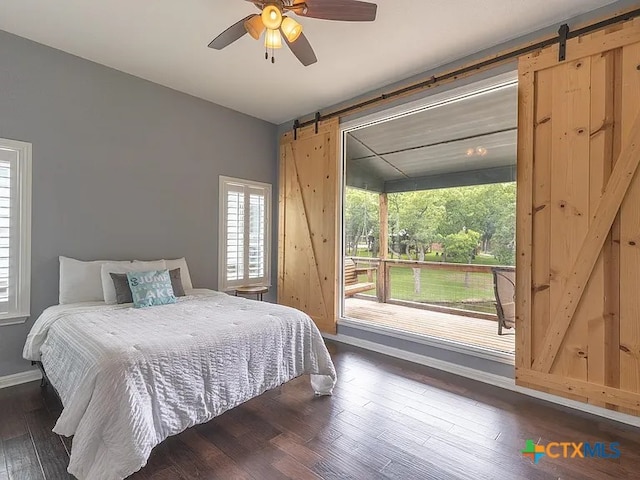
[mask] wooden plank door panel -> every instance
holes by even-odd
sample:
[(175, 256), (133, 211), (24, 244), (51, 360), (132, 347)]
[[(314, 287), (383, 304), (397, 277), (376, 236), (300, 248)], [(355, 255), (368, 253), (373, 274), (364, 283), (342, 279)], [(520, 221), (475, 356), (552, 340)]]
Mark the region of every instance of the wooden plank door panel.
[[(591, 87), (589, 173), (590, 202), (589, 207), (590, 211), (595, 212), (610, 177), (614, 161), (621, 152), (613, 153), (613, 128), (614, 122), (616, 54), (613, 50), (592, 58), (591, 67)], [(606, 357), (608, 352), (616, 348), (612, 345), (610, 349), (604, 348), (615, 336), (610, 336), (609, 325), (617, 320), (610, 320), (616, 300), (613, 295), (618, 289), (614, 281), (616, 276), (608, 276), (607, 272), (619, 269), (619, 262), (614, 266), (612, 238), (610, 233), (596, 263), (580, 306), (585, 311), (580, 311), (580, 316), (589, 315), (586, 327), (587, 353), (587, 376), (591, 382), (603, 385), (607, 384), (607, 367), (611, 359)], [(608, 406), (600, 401), (589, 399), (590, 403), (603, 407)], [(614, 226), (619, 221), (616, 215)]]
[[(589, 169), (583, 164), (589, 156), (590, 81), (591, 60), (588, 58), (566, 63), (549, 70), (552, 74), (551, 95), (552, 99), (550, 155), (552, 159), (550, 173), (550, 236), (551, 242), (549, 251), (550, 285), (550, 311), (552, 315), (560, 306), (572, 267), (580, 253), (579, 249), (585, 238), (589, 227)], [(586, 374), (586, 324), (582, 322), (573, 322), (565, 334), (563, 349), (558, 352), (555, 372), (560, 375), (583, 379)], [(537, 355), (543, 350), (542, 346), (533, 351)], [(585, 397), (573, 396), (574, 400), (586, 400)], [(562, 157), (562, 162), (554, 161)]]
[(336, 333), (338, 297), (338, 245), (339, 137), (338, 120), (331, 120), (320, 124), (317, 133), (314, 126), (298, 131), (295, 139), (292, 131), (283, 136), (280, 147), (280, 161), (278, 302), (302, 310), (310, 316), (323, 332)]
[(640, 412), (640, 223), (640, 176), (637, 172), (640, 161), (640, 21), (633, 20), (605, 30), (570, 40), (567, 46), (567, 60), (559, 62), (557, 46), (520, 58), (518, 174), (516, 379), (519, 384), (635, 414)]
[[(620, 388), (636, 392), (640, 391), (640, 182), (637, 175), (622, 203), (620, 211), (620, 278), (619, 282), (620, 294)], [(621, 141), (623, 145), (637, 140), (634, 124), (640, 110), (640, 42), (623, 48), (621, 58), (621, 96), (623, 100), (621, 107)]]

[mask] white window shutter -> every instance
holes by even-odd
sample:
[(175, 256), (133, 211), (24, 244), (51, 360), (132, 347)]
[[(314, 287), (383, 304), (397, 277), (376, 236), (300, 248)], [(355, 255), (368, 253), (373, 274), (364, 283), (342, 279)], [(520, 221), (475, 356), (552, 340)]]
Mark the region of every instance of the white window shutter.
[(257, 280), (261, 281), (265, 281), (266, 259), (265, 237), (266, 193), (263, 189), (259, 189), (252, 187), (248, 190), (249, 203), (249, 233), (248, 278), (253, 281)]
[(220, 212), (219, 289), (223, 291), (232, 289), (239, 286), (254, 285), (268, 286), (270, 281), (270, 221), (271, 185), (220, 176)]
[(226, 216), (226, 277), (228, 281), (235, 281), (244, 279), (244, 258), (245, 250), (244, 225), (245, 221), (244, 208), (244, 190), (241, 186), (240, 188), (228, 188), (225, 196), (227, 203), (225, 210)]
[(31, 188), (31, 145), (27, 143), (0, 139), (0, 324), (24, 322), (29, 315), (30, 301), (30, 235), (31, 219), (30, 210)]

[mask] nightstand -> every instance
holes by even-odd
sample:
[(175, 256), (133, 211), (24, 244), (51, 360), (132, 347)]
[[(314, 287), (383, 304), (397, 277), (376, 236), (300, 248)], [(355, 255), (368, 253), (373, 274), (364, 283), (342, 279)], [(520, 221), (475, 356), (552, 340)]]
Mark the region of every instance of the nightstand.
[(247, 295), (256, 294), (256, 300), (263, 301), (263, 294), (268, 292), (268, 287), (258, 286), (242, 286), (235, 289), (235, 296), (242, 295)]

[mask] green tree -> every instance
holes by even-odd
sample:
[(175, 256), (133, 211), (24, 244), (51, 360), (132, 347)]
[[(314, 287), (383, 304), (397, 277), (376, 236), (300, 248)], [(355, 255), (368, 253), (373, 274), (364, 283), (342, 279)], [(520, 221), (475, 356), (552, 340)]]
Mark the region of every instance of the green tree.
[(403, 242), (408, 253), (413, 252), (416, 260), (424, 261), (424, 256), (432, 244), (440, 239), (438, 228), (445, 214), (445, 209), (440, 200), (439, 196), (430, 191), (419, 191), (394, 194), (389, 195), (390, 210), (395, 214), (395, 224), (394, 232), (403, 233)]
[[(356, 256), (358, 253), (357, 249), (359, 244), (364, 243), (369, 244), (368, 240), (370, 235), (377, 239), (379, 235), (379, 213), (378, 194), (371, 192), (354, 188), (347, 187), (345, 194), (344, 217), (345, 240), (346, 240), (345, 250), (348, 255)], [(374, 255), (378, 252), (373, 252)]]
[[(463, 231), (477, 232), (480, 236), (478, 242), (482, 252), (493, 254), (502, 264), (512, 264), (515, 250), (514, 234), (515, 226), (515, 182), (507, 183), (396, 193), (389, 194), (389, 245), (392, 258), (401, 256), (422, 261), (433, 243), (444, 243), (444, 239), (450, 235), (456, 235)], [(365, 238), (374, 236), (377, 246), (379, 233), (378, 194), (348, 187), (346, 195), (345, 212), (345, 230), (348, 253), (355, 254), (358, 243), (363, 243)], [(457, 253), (451, 253), (451, 238), (447, 262), (458, 257)], [(466, 257), (460, 261), (470, 261)], [(372, 253), (377, 254), (375, 246)]]
[(456, 263), (470, 263), (480, 242), (481, 234), (470, 229), (466, 229), (457, 233), (447, 235), (444, 239), (444, 249), (447, 262)]
[(466, 228), (479, 232), (481, 236), (481, 245), (482, 251), (487, 252), (491, 250), (491, 241), (498, 229), (504, 226), (502, 219), (515, 211), (515, 183), (494, 184), (446, 189), (445, 206), (446, 212), (438, 231), (444, 236), (456, 233)]
[(496, 184), (483, 186), (485, 190), (485, 206), (486, 210), (483, 216), (481, 225), (477, 226), (478, 231), (482, 232), (482, 250), (485, 252), (491, 252), (495, 254), (493, 245), (497, 237), (499, 237), (500, 247), (505, 245), (505, 239), (511, 237), (506, 243), (511, 243), (514, 248), (515, 242), (513, 238), (515, 234), (516, 189), (515, 181), (510, 183)]
[(501, 218), (492, 241), (492, 249), (491, 251), (500, 264), (505, 265), (515, 265), (515, 207), (510, 213)]

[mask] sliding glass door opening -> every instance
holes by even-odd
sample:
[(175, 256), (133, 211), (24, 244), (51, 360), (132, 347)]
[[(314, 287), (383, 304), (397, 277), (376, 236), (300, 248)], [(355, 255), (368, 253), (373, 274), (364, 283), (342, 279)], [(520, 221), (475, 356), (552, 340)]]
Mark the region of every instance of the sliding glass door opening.
[(344, 134), (345, 174), (343, 210), (344, 255), (343, 318), (379, 328), (505, 354), (514, 354), (515, 240), (517, 85), (514, 80), (444, 100), (423, 110), (349, 131)]

